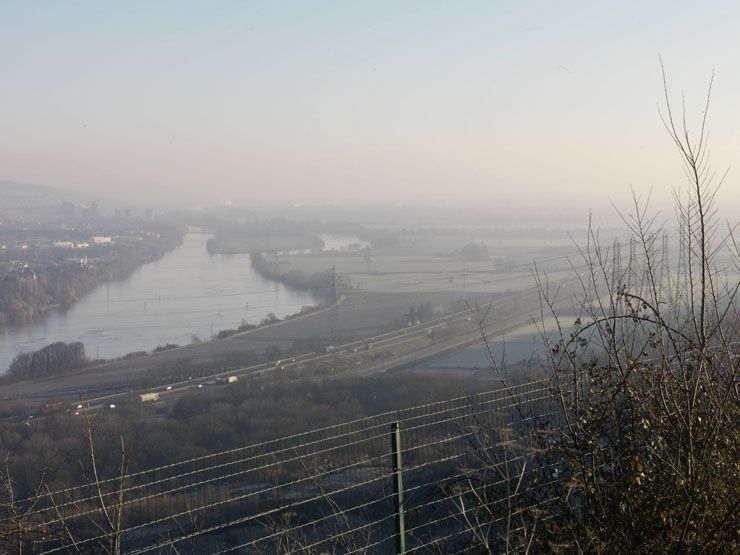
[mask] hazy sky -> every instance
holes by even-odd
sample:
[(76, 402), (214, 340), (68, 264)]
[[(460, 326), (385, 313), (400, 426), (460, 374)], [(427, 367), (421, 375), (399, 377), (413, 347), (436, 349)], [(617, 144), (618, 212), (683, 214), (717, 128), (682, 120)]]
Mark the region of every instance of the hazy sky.
[[(690, 113), (699, 116), (709, 75), (717, 69), (711, 121), (713, 156), (718, 169), (740, 161), (740, 2), (503, 2), (499, 1), (245, 2), (37, 2), (0, 1), (0, 178), (147, 197), (240, 202), (439, 201), (461, 197), (493, 204), (509, 201), (571, 199), (588, 206), (622, 199), (631, 185), (641, 193), (652, 186), (660, 200), (682, 179), (675, 154), (658, 118), (656, 103), (661, 94), (658, 54), (663, 56), (677, 100), (685, 88)], [(738, 203), (738, 170), (731, 174), (722, 200)]]

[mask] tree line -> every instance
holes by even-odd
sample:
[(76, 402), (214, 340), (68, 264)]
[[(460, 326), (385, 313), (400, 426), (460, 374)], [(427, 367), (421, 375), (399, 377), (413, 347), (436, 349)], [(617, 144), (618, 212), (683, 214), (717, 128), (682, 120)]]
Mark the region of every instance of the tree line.
[(80, 342), (67, 343), (57, 342), (32, 352), (19, 352), (8, 367), (8, 377), (14, 381), (31, 379), (51, 375), (63, 371), (82, 367), (90, 363), (85, 354), (84, 345)]

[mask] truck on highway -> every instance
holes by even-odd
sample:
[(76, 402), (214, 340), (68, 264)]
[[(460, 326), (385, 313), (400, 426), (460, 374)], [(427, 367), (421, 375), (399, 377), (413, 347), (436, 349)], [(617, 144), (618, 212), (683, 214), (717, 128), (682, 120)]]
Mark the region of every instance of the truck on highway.
[(142, 402), (148, 402), (155, 401), (159, 400), (159, 393), (155, 392), (151, 393), (148, 393), (142, 394), (141, 393), (140, 398)]

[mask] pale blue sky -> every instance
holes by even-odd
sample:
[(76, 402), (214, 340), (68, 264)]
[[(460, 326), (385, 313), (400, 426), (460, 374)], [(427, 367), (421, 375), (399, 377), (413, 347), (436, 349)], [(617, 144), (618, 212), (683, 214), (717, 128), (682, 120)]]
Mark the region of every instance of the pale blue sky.
[[(681, 175), (656, 111), (661, 92), (658, 53), (663, 55), (675, 93), (685, 88), (691, 113), (699, 116), (709, 75), (717, 69), (711, 122), (713, 153), (718, 168), (740, 161), (740, 6), (734, 2), (385, 2), (150, 2), (0, 2), (0, 7), (0, 178), (95, 190), (182, 198), (265, 202), (284, 201), (408, 201), (482, 198), (485, 202), (570, 196), (589, 206), (621, 198), (630, 186), (666, 198)], [(736, 176), (732, 172), (722, 199), (733, 202), (739, 198)]]

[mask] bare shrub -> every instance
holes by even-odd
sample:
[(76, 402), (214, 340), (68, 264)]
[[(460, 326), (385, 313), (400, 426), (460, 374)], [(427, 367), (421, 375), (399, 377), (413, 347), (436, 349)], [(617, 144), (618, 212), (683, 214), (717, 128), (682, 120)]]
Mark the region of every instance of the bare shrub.
[[(559, 336), (549, 346), (554, 395), (563, 414), (563, 433), (545, 458), (560, 474), (552, 489), (558, 501), (541, 530), (539, 547), (565, 546), (580, 551), (646, 552), (725, 552), (736, 548), (740, 465), (740, 447), (737, 369), (738, 311), (737, 244), (733, 238), (734, 225), (721, 226), (716, 214), (715, 195), (725, 177), (714, 174), (708, 159), (706, 118), (710, 92), (697, 135), (690, 134), (684, 108), (679, 118), (674, 114), (666, 87), (663, 122), (679, 153), (689, 185), (675, 192), (677, 241), (673, 248), (663, 226), (645, 202), (635, 197), (633, 213), (622, 217), (631, 234), (626, 261), (619, 243), (605, 247), (592, 227), (580, 252), (586, 271), (578, 275), (580, 293), (576, 297), (577, 318), (572, 327), (558, 321)], [(554, 292), (539, 275), (543, 303), (557, 320), (559, 311)]]
[[(573, 263), (574, 295), (566, 285), (549, 283), (545, 274), (535, 271), (541, 298), (544, 341), (547, 348), (552, 402), (557, 412), (545, 434), (534, 427), (528, 432), (535, 448), (530, 465), (536, 469), (527, 475), (521, 468), (494, 477), (478, 471), (466, 497), (458, 495), (458, 507), (470, 534), (482, 551), (675, 553), (736, 551), (738, 539), (738, 508), (740, 501), (740, 409), (737, 372), (739, 256), (733, 223), (720, 224), (715, 197), (727, 174), (715, 174), (708, 160), (707, 121), (711, 84), (697, 134), (689, 132), (684, 105), (679, 115), (674, 114), (664, 73), (665, 96), (661, 116), (686, 173), (687, 185), (674, 191), (676, 221), (673, 236), (645, 201), (635, 196), (631, 214), (620, 213), (630, 235), (628, 243), (602, 241), (597, 228), (590, 224), (586, 243), (578, 246), (581, 260)], [(495, 360), (480, 319), (481, 335), (488, 346), (494, 370), (506, 388), (512, 384)], [(485, 465), (481, 468), (506, 468), (507, 449), (497, 449), (498, 466)], [(544, 330), (545, 319), (555, 317), (555, 335)], [(492, 526), (494, 520), (518, 523), (513, 537), (511, 526)], [(491, 512), (492, 500), (501, 508)], [(490, 483), (503, 484), (495, 491)]]

